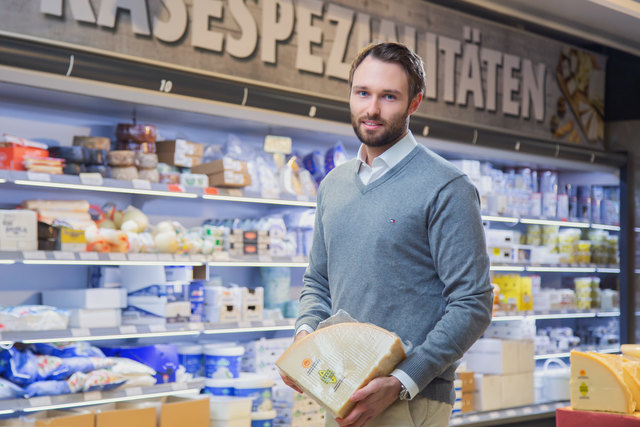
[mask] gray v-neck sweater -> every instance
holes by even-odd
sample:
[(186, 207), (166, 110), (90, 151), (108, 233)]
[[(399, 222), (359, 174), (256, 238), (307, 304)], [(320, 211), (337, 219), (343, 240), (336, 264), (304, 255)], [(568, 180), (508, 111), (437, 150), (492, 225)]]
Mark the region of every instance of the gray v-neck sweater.
[(479, 200), (476, 189), (467, 177), (445, 160), (419, 144), (407, 156), (380, 178), (367, 185), (363, 185), (357, 174), (357, 163), (355, 159), (340, 166), (327, 175), (320, 186), (312, 247), (300, 299), (300, 309), (295, 328), (305, 323), (315, 329), (320, 322), (342, 308), (358, 321), (372, 323), (396, 333), (404, 341), (410, 341), (414, 347), (398, 367), (413, 379), (426, 398), (452, 403), (455, 399), (452, 385), (456, 362), (484, 331), (491, 321), (492, 291), (489, 276), (489, 264), (480, 214)]

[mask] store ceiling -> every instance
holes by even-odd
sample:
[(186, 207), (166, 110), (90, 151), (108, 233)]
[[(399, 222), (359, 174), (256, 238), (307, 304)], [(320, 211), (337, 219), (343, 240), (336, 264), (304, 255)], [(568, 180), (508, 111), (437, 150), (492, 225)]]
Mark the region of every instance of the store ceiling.
[[(465, 4), (478, 8), (543, 27), (602, 45), (611, 47), (631, 54), (640, 57), (640, 0), (634, 0), (518, 0), (460, 0), (453, 3)], [(455, 7), (450, 2), (449, 7)]]

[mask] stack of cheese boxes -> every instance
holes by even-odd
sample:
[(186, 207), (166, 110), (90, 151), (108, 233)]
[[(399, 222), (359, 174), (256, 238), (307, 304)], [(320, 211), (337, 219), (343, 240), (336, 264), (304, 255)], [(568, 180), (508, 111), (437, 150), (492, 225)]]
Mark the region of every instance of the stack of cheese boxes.
[(267, 376), (275, 381), (273, 389), (273, 402), (277, 415), (273, 423), (274, 427), (324, 427), (325, 411), (319, 404), (305, 395), (297, 393), (283, 383), (275, 363), (280, 356), (292, 344), (292, 338), (286, 338), (262, 339), (245, 344), (245, 351), (242, 361), (242, 371), (258, 373)]
[(509, 340), (489, 338), (482, 338), (475, 343), (464, 356), (468, 370), (475, 372), (475, 386), (473, 404), (475, 411), (483, 411), (534, 404), (534, 343), (530, 340)]
[(229, 252), (232, 256), (255, 255), (269, 255), (269, 247), (270, 239), (268, 230), (249, 230), (231, 229), (229, 235)]
[(204, 316), (207, 321), (216, 323), (248, 321), (262, 321), (264, 308), (264, 287), (258, 287), (251, 289), (244, 287), (205, 286), (204, 291)]

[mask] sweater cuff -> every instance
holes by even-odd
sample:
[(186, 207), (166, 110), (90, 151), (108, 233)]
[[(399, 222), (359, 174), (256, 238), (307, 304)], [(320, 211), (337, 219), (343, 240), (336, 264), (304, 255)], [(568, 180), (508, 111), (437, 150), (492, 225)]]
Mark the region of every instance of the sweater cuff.
[(399, 369), (395, 369), (390, 375), (398, 379), (407, 390), (411, 399), (418, 395), (419, 389), (416, 383), (403, 371)]

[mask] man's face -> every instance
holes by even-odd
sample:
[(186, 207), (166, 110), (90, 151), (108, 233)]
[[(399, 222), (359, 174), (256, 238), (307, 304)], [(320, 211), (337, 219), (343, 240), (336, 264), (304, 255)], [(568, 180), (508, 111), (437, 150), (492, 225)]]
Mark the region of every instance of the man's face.
[(384, 62), (370, 56), (364, 59), (354, 72), (350, 97), (350, 108), (352, 125), (357, 136), (361, 142), (370, 147), (380, 147), (394, 143), (406, 134), (408, 122), (407, 117), (416, 110), (419, 100), (413, 109), (414, 100), (410, 106), (408, 88), (408, 77), (400, 64)]

